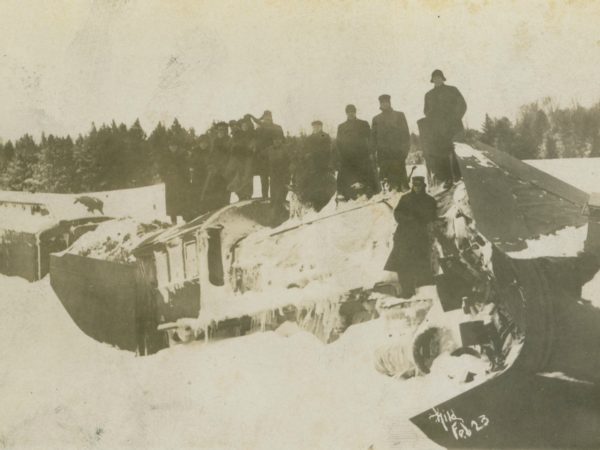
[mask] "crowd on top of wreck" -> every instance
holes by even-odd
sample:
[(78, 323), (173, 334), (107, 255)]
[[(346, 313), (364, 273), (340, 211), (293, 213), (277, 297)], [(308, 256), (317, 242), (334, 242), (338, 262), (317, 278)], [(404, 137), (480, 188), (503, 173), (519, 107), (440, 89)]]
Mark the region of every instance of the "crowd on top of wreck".
[[(312, 122), (312, 132), (298, 147), (284, 132), (271, 111), (267, 110), (259, 117), (249, 114), (238, 120), (213, 123), (212, 127), (199, 138), (199, 144), (189, 152), (172, 144), (159, 163), (161, 177), (165, 184), (167, 213), (176, 224), (178, 215), (187, 221), (201, 214), (229, 204), (232, 192), (240, 201), (260, 196), (271, 201), (275, 223), (283, 208), (288, 191), (294, 192), (300, 202), (319, 211), (336, 192), (338, 201), (355, 199), (360, 196), (369, 197), (384, 190), (408, 192), (410, 176), (407, 172), (406, 163), (411, 145), (411, 137), (405, 114), (393, 108), (391, 96), (384, 94), (378, 97), (381, 111), (370, 123), (359, 118), (357, 108), (349, 103), (345, 108), (346, 120), (338, 126), (335, 142), (323, 129), (323, 124), (319, 119)], [(466, 111), (466, 102), (457, 88), (445, 84), (446, 78), (441, 70), (435, 70), (430, 78), (434, 86), (425, 96), (424, 117), (418, 123), (421, 141), (427, 140), (429, 144), (425, 157), (431, 180), (447, 188), (461, 177), (453, 149), (453, 141), (460, 140), (464, 133), (462, 118)], [(254, 176), (260, 176), (260, 194), (253, 184)]]

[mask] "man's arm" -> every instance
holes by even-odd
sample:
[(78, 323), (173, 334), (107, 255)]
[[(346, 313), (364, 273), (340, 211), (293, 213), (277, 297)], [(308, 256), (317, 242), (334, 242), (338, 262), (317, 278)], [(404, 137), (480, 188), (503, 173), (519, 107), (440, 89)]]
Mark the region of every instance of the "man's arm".
[(399, 127), (401, 131), (401, 146), (402, 150), (408, 152), (410, 149), (410, 134), (405, 114), (400, 112), (398, 116)]
[(432, 110), (431, 100), (431, 96), (430, 92), (425, 93), (424, 104), (424, 113), (425, 117), (430, 117)]
[(456, 100), (455, 101), (455, 117), (458, 119), (462, 119), (465, 114), (467, 109), (467, 105), (465, 100), (463, 96), (460, 91), (456, 88), (455, 89), (454, 87)]
[(372, 120), (371, 133), (371, 144), (375, 149), (377, 146), (377, 121), (375, 116)]

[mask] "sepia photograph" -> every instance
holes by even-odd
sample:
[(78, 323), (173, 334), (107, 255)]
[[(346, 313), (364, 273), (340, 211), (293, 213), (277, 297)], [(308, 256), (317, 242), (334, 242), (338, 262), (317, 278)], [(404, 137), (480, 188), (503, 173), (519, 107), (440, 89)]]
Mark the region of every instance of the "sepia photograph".
[(600, 449), (600, 0), (0, 0), (0, 449), (23, 450), (289, 450)]

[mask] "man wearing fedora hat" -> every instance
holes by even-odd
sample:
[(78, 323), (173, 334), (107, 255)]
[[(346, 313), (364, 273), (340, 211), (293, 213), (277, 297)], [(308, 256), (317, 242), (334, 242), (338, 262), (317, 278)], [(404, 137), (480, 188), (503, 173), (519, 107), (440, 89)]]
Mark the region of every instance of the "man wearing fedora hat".
[(464, 98), (456, 87), (445, 84), (446, 78), (441, 70), (437, 69), (432, 72), (431, 81), (435, 86), (425, 94), (424, 111), (427, 122), (427, 126), (431, 133), (431, 153), (428, 158), (433, 166), (429, 168), (437, 180), (444, 183), (447, 187), (460, 178), (460, 173), (454, 152), (454, 139), (464, 132), (462, 120), (467, 108)]
[(433, 279), (431, 264), (431, 253), (430, 226), (437, 217), (437, 207), (436, 200), (425, 192), (426, 186), (424, 177), (414, 176), (412, 180), (412, 188), (410, 192), (402, 196), (394, 211), (394, 216), (398, 225), (394, 235), (393, 248), (383, 270), (396, 272), (402, 289), (401, 298), (411, 298), (416, 293), (416, 287), (432, 283)]
[(408, 190), (408, 182), (405, 163), (410, 147), (410, 136), (406, 118), (403, 112), (393, 110), (391, 103), (391, 97), (386, 94), (379, 96), (380, 109), (381, 113), (375, 116), (372, 121), (372, 141), (377, 158), (380, 170), (380, 176), (381, 180), (387, 180), (391, 189), (404, 191)]

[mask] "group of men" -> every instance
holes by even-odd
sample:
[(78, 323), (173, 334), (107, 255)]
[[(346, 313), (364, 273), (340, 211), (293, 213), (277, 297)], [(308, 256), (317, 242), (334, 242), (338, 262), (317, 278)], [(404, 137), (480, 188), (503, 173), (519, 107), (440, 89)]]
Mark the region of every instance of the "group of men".
[(242, 119), (215, 123), (208, 132), (200, 137), (198, 143), (189, 154), (181, 147), (171, 145), (160, 162), (160, 171), (165, 187), (167, 213), (175, 224), (179, 215), (188, 220), (207, 212), (218, 209), (230, 203), (231, 193), (235, 193), (239, 200), (251, 199), (253, 192), (253, 179), (256, 174), (260, 177), (263, 198), (267, 198), (271, 178), (271, 196), (274, 203), (278, 202), (283, 206), (281, 187), (287, 183), (286, 171), (289, 165), (284, 147), (285, 138), (282, 128), (273, 122), (271, 111), (266, 111), (259, 119), (247, 113)]
[[(371, 128), (366, 121), (357, 118), (355, 105), (346, 106), (347, 121), (338, 127), (337, 138), (337, 146), (339, 161), (338, 186), (338, 194), (344, 197), (350, 197), (353, 187), (358, 183), (369, 193), (379, 192), (381, 184), (387, 185), (391, 190), (407, 191), (409, 182), (406, 169), (406, 161), (410, 148), (410, 134), (405, 114), (392, 108), (390, 95), (380, 95), (379, 100), (381, 113), (374, 117)], [(456, 163), (453, 141), (464, 132), (462, 119), (466, 111), (466, 102), (457, 88), (445, 84), (446, 79), (441, 70), (435, 70), (430, 78), (435, 87), (426, 94), (424, 110), (425, 117), (418, 122), (422, 147), (431, 179), (437, 184), (442, 184), (447, 187), (460, 178), (460, 171)]]
[[(425, 177), (418, 176), (412, 178), (412, 190), (401, 197), (394, 211), (394, 216), (398, 225), (394, 235), (393, 248), (384, 268), (388, 271), (396, 272), (401, 289), (401, 297), (410, 299), (416, 292), (416, 287), (433, 283), (433, 274), (431, 260), (432, 225), (437, 218), (437, 204), (435, 199), (426, 192)], [(432, 74), (431, 81), (435, 87), (425, 95), (424, 118), (418, 122), (419, 130), (430, 179), (436, 182), (443, 182), (446, 187), (461, 177), (454, 149), (453, 141), (463, 132), (462, 118), (466, 111), (466, 102), (456, 87), (444, 85), (446, 80), (441, 70), (435, 70)]]

